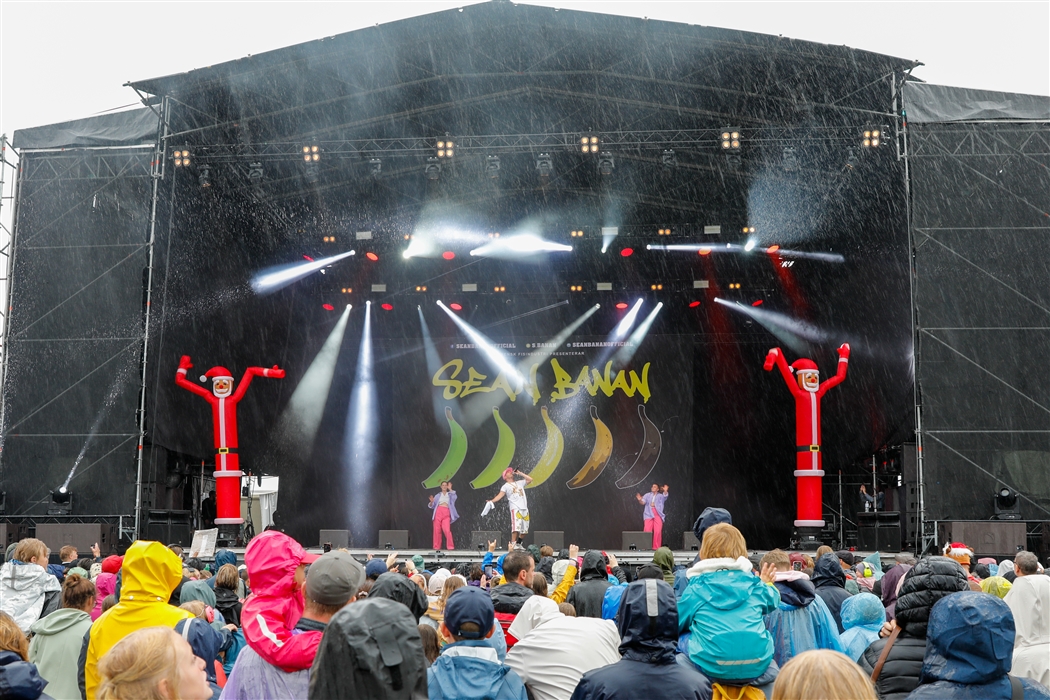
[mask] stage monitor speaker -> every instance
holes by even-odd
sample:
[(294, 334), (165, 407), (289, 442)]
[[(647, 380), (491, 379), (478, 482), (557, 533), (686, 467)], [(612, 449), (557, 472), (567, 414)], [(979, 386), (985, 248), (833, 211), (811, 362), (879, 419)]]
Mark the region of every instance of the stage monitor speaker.
[(687, 551), (698, 551), (700, 546), (700, 542), (693, 531), (687, 531), (683, 533), (683, 549)]
[(379, 530), (378, 537), (378, 547), (382, 549), (389, 548), (395, 550), (403, 550), (409, 548), (409, 530)]
[(553, 548), (556, 554), (560, 549), (564, 548), (564, 531), (536, 531), (528, 535), (536, 545), (541, 547), (545, 544)]
[(348, 530), (333, 530), (321, 529), (319, 532), (319, 546), (323, 546), (326, 543), (330, 543), (333, 549), (350, 548), (350, 534)]
[(146, 525), (146, 539), (160, 542), (164, 544), (178, 544), (188, 549), (192, 543), (193, 535), (192, 512), (188, 510), (152, 510), (148, 510), (148, 517)]
[(58, 553), (63, 546), (70, 545), (76, 547), (81, 557), (91, 557), (91, 546), (97, 542), (102, 556), (106, 556), (115, 553), (117, 542), (117, 528), (114, 524), (102, 523), (43, 523), (36, 526), (36, 538), (42, 540), (53, 553)]
[(652, 539), (653, 535), (651, 532), (637, 531), (622, 531), (622, 550), (652, 550)]
[(857, 514), (858, 530), (858, 548), (864, 551), (874, 551), (896, 553), (901, 551), (901, 536), (900, 513), (895, 511), (862, 512)]
[(488, 542), (495, 540), (496, 544), (497, 550), (504, 548), (504, 544), (502, 538), (502, 533), (499, 531), (472, 531), (470, 542), (470, 550), (476, 550), (487, 551)]
[(23, 523), (0, 523), (0, 545), (5, 549), (10, 545), (28, 537), (28, 527)]
[(992, 556), (999, 558), (1013, 558), (1017, 551), (1027, 546), (1026, 525), (1025, 521), (943, 521), (938, 524), (938, 552), (943, 550), (944, 544), (952, 542), (964, 543), (973, 549), (977, 557)]

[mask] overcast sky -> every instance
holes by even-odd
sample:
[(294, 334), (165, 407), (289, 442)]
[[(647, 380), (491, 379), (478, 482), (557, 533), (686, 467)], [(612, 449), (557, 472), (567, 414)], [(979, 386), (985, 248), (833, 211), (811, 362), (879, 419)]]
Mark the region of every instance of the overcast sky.
[[(134, 103), (137, 95), (124, 82), (181, 72), (343, 32), (465, 4), (442, 1), (222, 2), (61, 2), (0, 0), (0, 132), (12, 137), (14, 130), (88, 116)], [(1050, 95), (1050, 2), (843, 2), (705, 2), (694, 0), (560, 1), (535, 4), (753, 31), (869, 50), (924, 62), (913, 74), (931, 83), (1013, 92)]]

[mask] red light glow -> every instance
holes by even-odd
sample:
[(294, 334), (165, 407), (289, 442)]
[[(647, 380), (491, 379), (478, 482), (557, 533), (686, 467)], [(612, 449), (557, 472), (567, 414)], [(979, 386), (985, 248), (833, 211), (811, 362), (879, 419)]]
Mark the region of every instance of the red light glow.
[(634, 252), (632, 248), (623, 248), (620, 252), (621, 256), (624, 257), (630, 257), (633, 253)]
[(452, 303), (449, 306), (452, 310), (457, 311), (461, 311), (463, 307), (460, 304), (456, 303)]
[(366, 252), (366, 258), (370, 260), (371, 261), (378, 261), (379, 258), (378, 255), (373, 252), (369, 251), (370, 252)]
[(767, 248), (766, 251), (769, 254), (775, 253), (780, 250), (780, 246), (778, 245), (772, 245)]
[(455, 258), (456, 256), (454, 252), (452, 251), (446, 251), (442, 253), (442, 255), (443, 259), (447, 260), (451, 260)]
[(330, 304), (326, 303), (324, 304), (323, 304), (322, 308), (328, 311), (332, 311), (334, 310), (334, 306)]
[(757, 307), (762, 305), (764, 301), (760, 299), (755, 301), (751, 304), (753, 307)]
[(382, 309), (388, 311), (393, 310), (393, 305), (389, 303), (383, 303), (381, 306)]
[(688, 304), (689, 308), (695, 308), (700, 306), (701, 302), (697, 300), (692, 301)]
[(307, 255), (303, 255), (302, 257), (306, 260), (311, 262), (315, 261), (313, 260), (315, 259)]
[(708, 248), (702, 248), (698, 250), (698, 254), (701, 256), (705, 256), (710, 254), (712, 249)]
[(620, 310), (623, 310), (628, 308), (628, 304), (625, 302), (620, 302), (615, 305), (615, 309), (616, 308)]

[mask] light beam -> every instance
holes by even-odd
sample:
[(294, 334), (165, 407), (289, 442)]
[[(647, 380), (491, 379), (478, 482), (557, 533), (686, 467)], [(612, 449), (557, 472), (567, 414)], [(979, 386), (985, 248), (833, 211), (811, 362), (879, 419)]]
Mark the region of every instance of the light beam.
[(340, 254), (313, 261), (276, 266), (264, 269), (252, 277), (251, 286), (256, 294), (263, 295), (272, 293), (284, 288), (297, 281), (340, 260), (355, 255), (355, 251), (351, 250)]
[(376, 463), (376, 439), (379, 410), (374, 375), (374, 362), (371, 327), (371, 301), (366, 306), (354, 384), (351, 392), (346, 429), (344, 435), (343, 468), (348, 480), (345, 503), (347, 508), (349, 525), (356, 542), (371, 541), (373, 503), (375, 499), (374, 475)]

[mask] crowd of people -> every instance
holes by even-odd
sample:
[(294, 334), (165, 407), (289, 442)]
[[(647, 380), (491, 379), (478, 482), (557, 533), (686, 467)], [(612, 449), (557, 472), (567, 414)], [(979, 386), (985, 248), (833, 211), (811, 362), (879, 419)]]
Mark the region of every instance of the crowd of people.
[(77, 552), (61, 552), (62, 565), (49, 565), (46, 544), (26, 538), (9, 549), (0, 571), (0, 699), (139, 700), (398, 698), (525, 700), (608, 700), (633, 698), (783, 700), (927, 698), (1050, 699), (1050, 581), (1034, 553), (1020, 552), (1011, 560), (978, 559), (964, 543), (949, 543), (941, 555), (917, 559), (904, 553), (886, 571), (877, 556), (856, 562), (852, 552), (821, 548), (813, 556), (775, 550), (753, 557), (727, 511), (709, 507), (693, 526), (701, 545), (693, 563), (681, 566), (667, 547), (658, 548), (649, 564), (629, 568), (605, 552), (530, 546), (497, 554), (494, 541), (482, 561), (429, 570), (422, 557), (357, 560), (346, 550), (312, 554), (283, 532), (271, 529), (250, 540), (239, 568), (235, 553), (220, 549), (208, 564), (158, 542), (136, 541), (122, 556), (78, 558)]

